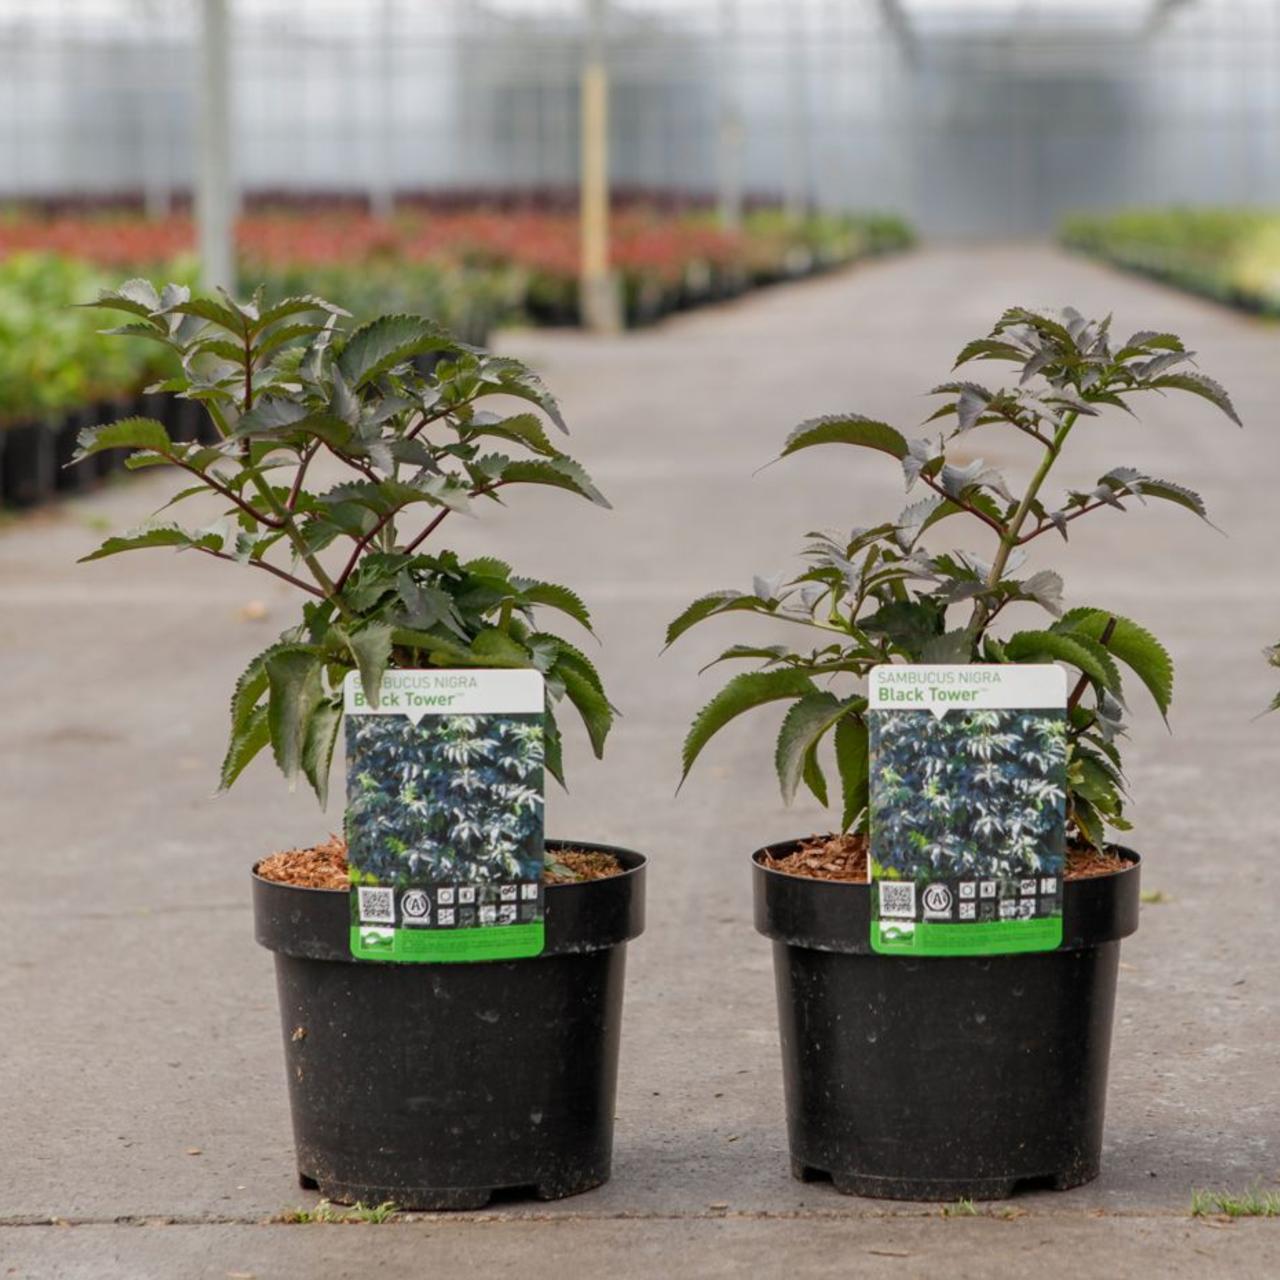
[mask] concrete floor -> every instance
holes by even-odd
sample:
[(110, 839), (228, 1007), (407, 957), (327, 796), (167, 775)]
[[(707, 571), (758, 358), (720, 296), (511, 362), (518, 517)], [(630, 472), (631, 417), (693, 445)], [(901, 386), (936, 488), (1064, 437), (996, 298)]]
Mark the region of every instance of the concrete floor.
[[(468, 1265), (530, 1277), (607, 1267), (617, 1275), (1022, 1275), (1029, 1264), (1046, 1274), (1271, 1276), (1280, 1271), (1280, 1224), (1209, 1224), (1188, 1218), (1191, 1189), (1272, 1186), (1280, 1175), (1280, 1006), (1275, 975), (1280, 718), (1251, 720), (1273, 689), (1257, 651), (1280, 634), (1276, 490), (1280, 445), (1272, 420), (1280, 336), (1267, 326), (1041, 247), (930, 249), (611, 340), (550, 333), (507, 334), (502, 345), (535, 361), (563, 400), (579, 455), (617, 507), (610, 513), (533, 490), (484, 523), (457, 521), (455, 541), (509, 555), (522, 570), (576, 585), (598, 615), (603, 673), (624, 714), (602, 765), (576, 740), (569, 753), (571, 794), (550, 797), (550, 831), (626, 844), (651, 855), (649, 931), (631, 950), (613, 1182), (573, 1200), (348, 1231), (262, 1223), (307, 1199), (294, 1180), (270, 957), (252, 944), (247, 867), (267, 850), (316, 839), (341, 820), (286, 792), (265, 762), (225, 797), (211, 799), (231, 683), (245, 661), (292, 618), (288, 588), (266, 576), (156, 551), (77, 568), (74, 558), (162, 503), (168, 481), (139, 478), (0, 529), (0, 635), (9, 711), (0, 724), (6, 877), (0, 905), (0, 1276), (55, 1277), (319, 1276)], [(678, 746), (689, 716), (718, 686), (696, 671), (724, 643), (768, 634), (741, 617), (708, 626), (659, 658), (664, 623), (694, 595), (787, 567), (806, 529), (877, 522), (897, 512), (902, 482), (890, 459), (827, 449), (753, 475), (799, 419), (850, 408), (913, 427), (959, 346), (1014, 302), (1116, 312), (1117, 329), (1173, 328), (1234, 395), (1246, 432), (1190, 398), (1148, 401), (1143, 423), (1108, 418), (1079, 430), (1062, 481), (1084, 485), (1114, 465), (1133, 464), (1201, 489), (1226, 538), (1170, 505), (1100, 515), (1077, 526), (1070, 545), (1035, 543), (1066, 575), (1069, 601), (1116, 605), (1163, 636), (1179, 669), (1172, 736), (1137, 698), (1129, 762), (1145, 888), (1163, 893), (1124, 948), (1103, 1176), (1073, 1193), (1028, 1195), (975, 1221), (920, 1207), (856, 1200), (788, 1176), (768, 944), (751, 930), (747, 854), (762, 843), (827, 826), (816, 807), (782, 808), (771, 773), (773, 719), (745, 717), (714, 743), (677, 799)], [(1020, 464), (997, 433), (975, 442), (989, 462)]]

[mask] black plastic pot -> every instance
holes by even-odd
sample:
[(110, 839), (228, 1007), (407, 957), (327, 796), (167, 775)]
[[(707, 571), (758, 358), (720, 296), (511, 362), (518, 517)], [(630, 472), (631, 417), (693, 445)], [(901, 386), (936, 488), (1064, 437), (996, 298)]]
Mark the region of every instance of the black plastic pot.
[[(92, 425), (106, 425), (138, 412), (139, 408), (137, 401), (126, 397), (113, 397), (98, 402), (94, 408)], [(104, 478), (123, 469), (123, 462), (127, 454), (125, 450), (109, 449), (94, 455), (80, 466), (95, 469), (99, 477)]]
[(644, 857), (605, 845), (563, 845), (612, 852), (627, 870), (614, 878), (547, 888), (545, 951), (534, 959), (463, 964), (358, 963), (350, 957), (348, 893), (299, 888), (253, 878), (256, 940), (274, 953), (299, 1174), (302, 1184), (340, 1202), (393, 1202), (404, 1209), (478, 1209), (500, 1190), (555, 1200), (602, 1184), (610, 1175), (626, 943), (644, 930)]
[(5, 504), (17, 507), (29, 507), (44, 501), (54, 493), (57, 475), (56, 431), (42, 420), (11, 425), (5, 428), (3, 469), (0, 473), (0, 496)]
[(64, 418), (57, 427), (55, 439), (56, 472), (55, 481), (56, 489), (60, 492), (81, 492), (93, 487), (99, 478), (95, 469), (90, 465), (75, 465), (72, 460), (78, 447), (79, 433), (85, 428), (96, 424), (96, 415), (92, 406), (85, 406)]
[(794, 877), (762, 866), (762, 853), (783, 856), (796, 846), (786, 844), (753, 855), (755, 926), (773, 942), (792, 1174), (803, 1181), (829, 1177), (840, 1192), (895, 1200), (1003, 1199), (1022, 1187), (1070, 1188), (1089, 1181), (1099, 1173), (1108, 1066), (1120, 941), (1138, 927), (1139, 856), (1118, 849), (1132, 867), (1114, 875), (1066, 882), (1063, 947), (1053, 952), (985, 957), (891, 957), (870, 951), (870, 886)]
[(200, 437), (202, 411), (200, 402), (171, 395), (166, 404), (165, 424), (171, 439), (180, 443), (195, 443)]

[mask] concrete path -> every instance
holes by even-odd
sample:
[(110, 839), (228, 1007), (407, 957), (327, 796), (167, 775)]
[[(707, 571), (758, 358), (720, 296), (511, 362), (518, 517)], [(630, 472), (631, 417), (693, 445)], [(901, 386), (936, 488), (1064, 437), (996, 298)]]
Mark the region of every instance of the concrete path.
[[(295, 1185), (270, 958), (252, 944), (247, 867), (267, 850), (315, 840), (341, 820), (286, 792), (265, 762), (224, 798), (210, 799), (231, 683), (245, 661), (292, 618), (288, 588), (265, 576), (160, 552), (75, 567), (103, 532), (138, 522), (166, 498), (165, 479), (139, 479), (0, 529), (0, 647), (8, 709), (0, 725), (4, 886), (0, 906), (0, 1276), (143, 1277), (410, 1274), (452, 1266), (531, 1277), (607, 1268), (619, 1276), (1025, 1274), (1270, 1276), (1280, 1271), (1280, 1223), (1208, 1224), (1188, 1218), (1191, 1188), (1273, 1187), (1280, 1173), (1280, 1000), (1275, 979), (1280, 719), (1250, 720), (1273, 690), (1257, 651), (1280, 633), (1276, 490), (1280, 444), (1273, 422), (1280, 336), (1264, 325), (1040, 247), (929, 250), (612, 340), (554, 334), (509, 334), (504, 345), (536, 362), (563, 399), (582, 459), (617, 506), (612, 514), (533, 490), (484, 524), (454, 526), (467, 547), (506, 553), (524, 570), (577, 585), (596, 611), (608, 686), (625, 715), (602, 765), (576, 740), (569, 754), (571, 794), (551, 797), (551, 831), (625, 844), (652, 855), (648, 933), (631, 951), (613, 1182), (573, 1201), (350, 1230), (261, 1224), (310, 1198)], [(1037, 542), (1066, 574), (1069, 599), (1121, 607), (1166, 639), (1179, 671), (1172, 738), (1149, 707), (1138, 705), (1129, 757), (1145, 889), (1162, 893), (1124, 949), (1103, 1177), (1087, 1188), (994, 1206), (978, 1220), (854, 1198), (790, 1180), (786, 1158), (769, 948), (751, 929), (747, 854), (759, 844), (827, 826), (815, 807), (782, 808), (772, 775), (772, 719), (745, 717), (712, 746), (677, 800), (678, 745), (689, 716), (718, 686), (696, 671), (722, 644), (768, 633), (731, 617), (660, 656), (662, 625), (694, 595), (787, 567), (806, 529), (878, 521), (897, 513), (902, 481), (887, 458), (828, 450), (752, 475), (800, 418), (851, 408), (914, 427), (958, 347), (1013, 302), (1115, 311), (1117, 328), (1174, 328), (1234, 395), (1248, 429), (1242, 433), (1195, 400), (1151, 401), (1143, 425), (1119, 418), (1088, 425), (1065, 482), (1086, 484), (1113, 465), (1134, 464), (1201, 489), (1228, 538), (1170, 506), (1083, 521), (1069, 548)], [(977, 442), (989, 461), (1017, 466), (1017, 455), (996, 436)]]

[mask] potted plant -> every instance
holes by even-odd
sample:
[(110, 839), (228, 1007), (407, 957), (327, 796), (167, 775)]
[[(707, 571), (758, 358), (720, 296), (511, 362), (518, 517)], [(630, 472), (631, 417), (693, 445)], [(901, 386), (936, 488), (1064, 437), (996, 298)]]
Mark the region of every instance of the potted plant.
[[(220, 774), (224, 789), (267, 747), (291, 785), (305, 777), (323, 806), (344, 706), (341, 686), (352, 671), (372, 705), (387, 669), (536, 669), (545, 677), (544, 768), (563, 778), (554, 704), (565, 701), (578, 711), (599, 756), (614, 717), (595, 668), (577, 646), (534, 623), (544, 610), (557, 610), (589, 631), (590, 615), (568, 587), (520, 576), (493, 555), (468, 559), (437, 545), (437, 531), (452, 512), (478, 512), (519, 485), (549, 485), (607, 506), (583, 468), (559, 450), (539, 413), (509, 411), (514, 398), (564, 427), (554, 399), (522, 363), (461, 344), (426, 318), (387, 314), (347, 332), (344, 311), (313, 295), (245, 304), (134, 280), (94, 304), (127, 313), (121, 333), (157, 341), (177, 353), (183, 371), (157, 388), (200, 403), (217, 432), (215, 444), (174, 441), (159, 421), (135, 416), (82, 433), (78, 459), (127, 448), (129, 468), (172, 466), (189, 480), (172, 502), (212, 497), (220, 514), (195, 528), (161, 521), (108, 540), (86, 559), (163, 546), (273, 574), (297, 589), (302, 601), (298, 622), (248, 664), (232, 695), (230, 742)], [(480, 1206), (499, 1188), (520, 1188), (551, 1199), (599, 1185), (609, 1175), (625, 946), (643, 927), (643, 857), (626, 851), (574, 842), (575, 856), (548, 844), (554, 882), (545, 892), (545, 950), (528, 960), (441, 964), (354, 961), (345, 848), (336, 842), (257, 863), (252, 881), (257, 939), (275, 953), (299, 1177), (331, 1199), (435, 1209)], [(572, 866), (611, 873), (591, 880)]]
[[(1098, 1173), (1119, 941), (1137, 928), (1139, 855), (1111, 842), (1107, 830), (1126, 831), (1120, 745), (1125, 707), (1120, 668), (1127, 667), (1167, 714), (1173, 689), (1170, 657), (1151, 633), (1110, 607), (1061, 608), (1062, 580), (1052, 569), (1025, 570), (1026, 546), (1069, 533), (1083, 517), (1125, 509), (1129, 500), (1167, 499), (1205, 518), (1203, 501), (1191, 490), (1124, 465), (1110, 470), (1091, 488), (1051, 501), (1044, 488), (1069, 441), (1110, 409), (1126, 409), (1146, 393), (1184, 390), (1237, 417), (1221, 386), (1185, 366), (1192, 356), (1172, 334), (1143, 331), (1117, 343), (1107, 322), (1016, 307), (960, 352), (956, 365), (978, 360), (1013, 363), (1020, 373), (1012, 388), (953, 380), (933, 389), (944, 401), (928, 420), (941, 434), (911, 438), (887, 423), (852, 414), (807, 420), (789, 434), (783, 457), (822, 443), (853, 445), (884, 453), (902, 466), (908, 488), (926, 491), (895, 518), (845, 532), (810, 534), (802, 568), (789, 578), (756, 579), (752, 592), (722, 591), (697, 599), (669, 625), (669, 644), (698, 622), (730, 612), (751, 612), (810, 631), (811, 649), (770, 642), (733, 645), (718, 660), (756, 660), (760, 669), (737, 675), (697, 714), (683, 747), (685, 776), (711, 737), (739, 714), (767, 703), (789, 704), (775, 744), (778, 777), (787, 802), (805, 785), (824, 806), (828, 801), (824, 744), (831, 741), (838, 783), (839, 834), (760, 849), (753, 856), (756, 925), (774, 944), (792, 1169), (799, 1179), (827, 1175), (842, 1192), (897, 1198), (1001, 1197), (1027, 1182), (1065, 1189)], [(865, 677), (889, 663), (1017, 664), (1062, 663), (1074, 673), (1066, 706), (1065, 828), (1069, 844), (1060, 947), (1031, 954), (911, 958), (873, 953), (868, 858), (870, 751)], [(1017, 489), (983, 461), (955, 459), (981, 429), (1002, 432), (1036, 451), (1038, 463)], [(994, 542), (994, 553), (929, 547), (935, 535), (962, 523)], [(911, 808), (923, 784), (900, 788), (897, 813), (870, 817), (920, 830)], [(1037, 608), (1051, 617), (1010, 633), (994, 624)], [(940, 758), (957, 746), (939, 741)]]

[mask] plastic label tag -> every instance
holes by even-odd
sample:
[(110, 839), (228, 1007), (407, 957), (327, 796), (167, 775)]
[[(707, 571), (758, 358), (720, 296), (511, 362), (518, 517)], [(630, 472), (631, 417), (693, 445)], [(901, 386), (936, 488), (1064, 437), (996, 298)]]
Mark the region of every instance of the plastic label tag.
[(536, 956), (544, 947), (544, 681), (535, 670), (388, 670), (376, 709), (366, 700), (358, 673), (349, 673), (344, 684), (347, 803), (345, 822), (351, 878), (351, 952), (357, 959), (406, 962), (467, 962)]
[(869, 680), (871, 945), (880, 954), (922, 956), (980, 955), (1052, 950), (1061, 945), (1066, 802), (1066, 673), (1058, 665), (888, 665), (873, 668)]

